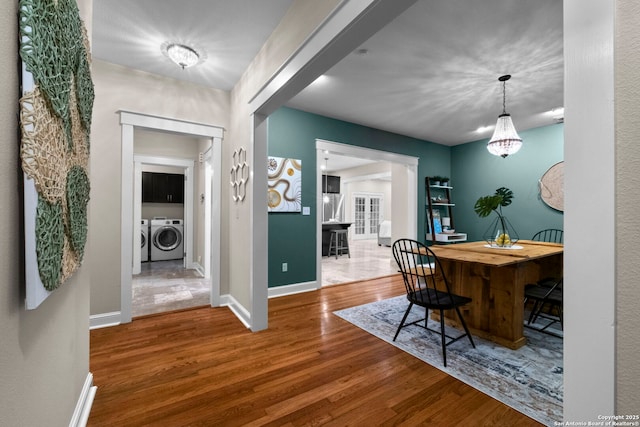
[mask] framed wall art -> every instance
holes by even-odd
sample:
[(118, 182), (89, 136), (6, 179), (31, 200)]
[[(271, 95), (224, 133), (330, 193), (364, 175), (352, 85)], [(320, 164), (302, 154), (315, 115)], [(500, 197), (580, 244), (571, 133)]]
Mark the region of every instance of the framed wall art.
[(302, 161), (297, 159), (283, 158), (270, 156), (268, 159), (268, 212), (301, 212), (302, 200)]

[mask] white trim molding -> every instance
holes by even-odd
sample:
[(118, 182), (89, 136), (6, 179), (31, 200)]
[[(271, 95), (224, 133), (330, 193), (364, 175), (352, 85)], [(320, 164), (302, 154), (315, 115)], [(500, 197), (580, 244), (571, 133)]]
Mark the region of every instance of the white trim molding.
[(310, 281), (308, 282), (271, 287), (268, 290), (268, 297), (271, 298), (279, 297), (301, 293), (313, 291), (318, 290), (318, 285), (316, 281)]
[(121, 312), (117, 311), (118, 312), (111, 312), (92, 315), (90, 317), (90, 330), (102, 328), (107, 327), (116, 326), (122, 323), (121, 320)]
[(412, 156), (400, 154), (320, 139), (316, 139), (316, 165), (317, 175), (316, 192), (318, 196), (317, 205), (316, 238), (317, 242), (316, 251), (316, 285), (321, 288), (322, 280), (322, 212), (323, 206), (322, 199), (322, 169), (322, 153), (326, 151), (332, 153), (371, 160), (388, 162), (403, 167), (402, 173), (396, 173), (394, 185), (394, 173), (392, 170), (392, 193), (394, 188), (402, 188), (401, 195), (392, 196), (392, 202), (394, 206), (402, 204), (405, 208), (398, 210), (405, 215), (399, 220), (397, 215), (393, 221), (392, 240), (399, 237), (417, 238), (417, 182), (419, 158)]
[[(135, 225), (133, 220), (135, 212), (133, 186), (135, 164), (134, 157), (134, 128), (138, 128), (211, 138), (214, 153), (219, 153), (224, 131), (222, 127), (151, 115), (119, 110), (121, 130), (121, 227), (120, 288), (121, 292), (120, 323), (129, 323), (132, 318), (132, 280), (134, 255), (133, 250), (134, 246), (133, 239), (139, 238), (140, 232), (134, 234), (134, 226), (139, 227), (139, 221)], [(218, 295), (213, 295), (214, 291), (219, 293), (220, 272), (219, 268), (211, 273), (211, 301), (218, 301)], [(211, 235), (219, 237), (220, 219), (220, 213), (213, 211), (220, 208), (219, 204), (215, 204), (215, 209), (210, 212), (212, 225)], [(220, 175), (222, 164), (221, 156), (216, 154), (210, 163), (216, 172), (214, 178)], [(220, 241), (210, 241), (212, 246), (209, 252), (213, 258), (219, 258), (220, 254), (219, 247)], [(211, 203), (220, 196), (220, 181), (212, 185)], [(210, 265), (214, 266), (219, 265), (219, 259), (212, 259)]]
[(97, 387), (93, 385), (93, 377), (92, 373), (88, 373), (86, 378), (70, 422), (68, 427), (83, 427), (87, 425), (87, 423), (92, 405), (97, 389)]
[(419, 158), (412, 156), (406, 155), (364, 147), (332, 141), (320, 139), (316, 139), (316, 150), (320, 150), (327, 151), (331, 153), (338, 153), (342, 155), (378, 161), (384, 161), (392, 163), (397, 163), (412, 166), (418, 166)]
[(247, 328), (251, 328), (251, 313), (230, 294), (220, 296), (221, 306), (227, 306), (245, 326)]
[(196, 262), (192, 262), (189, 266), (188, 268), (192, 269), (197, 271), (200, 276), (205, 277), (205, 270), (203, 266)]
[[(142, 200), (142, 174), (145, 165), (170, 166), (183, 169), (185, 178), (185, 187), (183, 208), (184, 228), (183, 233), (185, 260), (185, 265), (188, 266), (193, 263), (193, 255), (195, 248), (193, 244), (194, 240), (195, 206), (195, 196), (194, 191), (195, 181), (194, 177), (195, 161), (190, 159), (144, 155), (140, 155), (134, 154), (134, 192), (133, 213), (135, 220), (133, 224), (133, 235), (134, 239), (133, 248), (139, 248), (141, 243), (141, 222), (142, 216), (141, 212)], [(141, 274), (141, 255), (140, 250), (133, 250), (133, 258), (132, 274)]]

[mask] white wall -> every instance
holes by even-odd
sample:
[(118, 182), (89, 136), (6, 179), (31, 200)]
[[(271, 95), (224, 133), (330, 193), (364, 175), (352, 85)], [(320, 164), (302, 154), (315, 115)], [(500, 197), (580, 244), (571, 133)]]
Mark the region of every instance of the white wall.
[[(96, 96), (94, 107), (92, 134), (91, 178), (92, 182), (91, 201), (91, 217), (89, 234), (92, 242), (90, 255), (101, 262), (95, 264), (91, 271), (91, 314), (119, 312), (121, 296), (120, 281), (120, 212), (121, 138), (118, 111), (125, 110), (175, 119), (208, 124), (225, 128), (229, 128), (229, 92), (191, 84), (95, 60), (92, 65)], [(222, 292), (226, 293), (225, 285), (229, 282), (223, 278), (228, 269), (222, 268)], [(222, 198), (222, 211), (228, 210), (227, 199)]]
[(408, 211), (407, 214), (402, 215), (397, 211), (393, 218), (391, 242), (401, 238), (409, 238), (414, 239), (418, 238), (417, 233), (417, 200), (413, 195), (417, 194), (417, 179), (416, 172), (404, 165), (398, 164), (392, 164), (392, 198), (391, 203), (395, 206), (406, 206)]
[[(384, 220), (392, 220), (391, 175), (391, 164), (387, 162), (377, 162), (370, 164), (329, 173), (341, 177), (341, 191), (345, 196), (345, 217), (348, 221), (352, 221), (354, 217), (353, 208), (353, 194), (357, 192), (374, 193), (381, 193), (384, 199), (382, 207)], [(365, 178), (377, 175), (387, 175), (388, 179), (367, 179)]]
[[(564, 0), (565, 96), (565, 176), (564, 255), (564, 415), (565, 421), (598, 421), (598, 416), (622, 414), (615, 409), (615, 309), (616, 269), (615, 234), (616, 194), (614, 72), (614, 2), (595, 0)], [(597, 232), (593, 231), (597, 222)]]
[(616, 414), (637, 414), (640, 407), (638, 356), (640, 352), (640, 311), (637, 306), (640, 299), (640, 288), (637, 281), (640, 276), (640, 265), (637, 254), (637, 247), (640, 240), (640, 217), (637, 213), (640, 200), (640, 138), (640, 33), (638, 26), (640, 19), (640, 3), (636, 0), (619, 0), (616, 4), (615, 82), (616, 118), (616, 218), (617, 290), (616, 313), (617, 318), (616, 355)]

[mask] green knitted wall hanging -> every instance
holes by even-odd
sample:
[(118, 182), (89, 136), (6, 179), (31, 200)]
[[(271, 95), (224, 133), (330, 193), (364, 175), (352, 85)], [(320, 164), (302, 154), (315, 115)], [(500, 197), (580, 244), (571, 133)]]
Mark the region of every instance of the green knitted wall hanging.
[(87, 206), (89, 199), (90, 186), (89, 185), (89, 180), (86, 173), (82, 167), (75, 166), (71, 168), (67, 177), (67, 204), (70, 235), (70, 241), (72, 248), (81, 259), (84, 253), (84, 248), (87, 236)]
[(62, 220), (62, 208), (60, 204), (52, 204), (40, 198), (38, 201), (38, 207), (36, 217), (36, 249), (38, 265), (41, 280), (44, 286), (48, 290), (53, 290), (59, 286), (62, 271), (64, 240), (64, 226)]
[(69, 148), (73, 145), (71, 128), (70, 97), (72, 92), (71, 83), (72, 76), (76, 78), (78, 94), (78, 109), (85, 128), (90, 128), (92, 106), (94, 97), (93, 86), (89, 72), (87, 49), (85, 48), (87, 39), (75, 0), (21, 0), (20, 5), (20, 27), (21, 39), (20, 56), (54, 112), (62, 121)]
[(36, 253), (40, 278), (47, 291), (55, 289), (76, 271), (82, 261), (87, 237), (87, 206), (89, 199), (89, 180), (86, 172), (89, 158), (89, 138), (94, 97), (94, 89), (90, 73), (90, 50), (87, 36), (75, 0), (20, 0), (20, 55), (35, 83), (33, 90), (25, 93), (20, 101), (22, 167), (26, 175), (33, 180), (38, 194), (38, 204), (36, 210)]

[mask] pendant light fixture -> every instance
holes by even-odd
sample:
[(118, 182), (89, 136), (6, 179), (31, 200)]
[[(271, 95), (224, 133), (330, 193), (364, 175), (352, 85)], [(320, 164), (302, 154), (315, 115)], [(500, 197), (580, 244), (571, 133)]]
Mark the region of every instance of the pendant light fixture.
[(486, 147), (490, 153), (504, 158), (517, 152), (522, 147), (522, 140), (519, 136), (513, 124), (510, 114), (506, 113), (506, 81), (510, 79), (512, 75), (503, 75), (498, 79), (503, 85), (503, 111), (498, 118), (493, 135)]
[(324, 178), (324, 187), (323, 203), (327, 205), (330, 201), (330, 199), (328, 193), (328, 176), (327, 172), (328, 162), (328, 158), (326, 157), (324, 158), (325, 162), (324, 173), (325, 171)]

